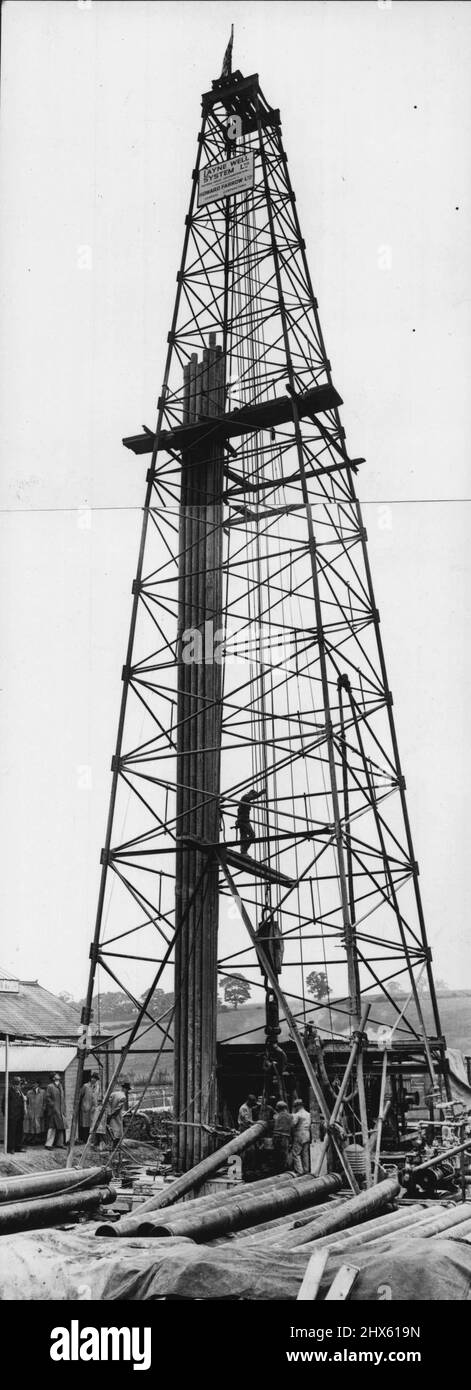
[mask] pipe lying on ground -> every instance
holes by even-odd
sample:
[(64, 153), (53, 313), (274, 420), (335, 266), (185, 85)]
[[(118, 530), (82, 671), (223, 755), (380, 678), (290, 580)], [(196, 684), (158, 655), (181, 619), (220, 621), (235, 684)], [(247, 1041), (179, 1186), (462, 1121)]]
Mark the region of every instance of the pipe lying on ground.
[[(258, 1121), (236, 1136), (213, 1154), (208, 1156), (190, 1170), (183, 1174), (156, 1196), (141, 1204), (140, 1213), (156, 1211), (174, 1204), (178, 1198), (200, 1186), (232, 1157), (243, 1152), (265, 1136), (269, 1127), (265, 1121)], [(96, 1233), (101, 1235), (120, 1234), (136, 1234), (135, 1217), (132, 1216), (119, 1223), (119, 1231), (99, 1228)]]
[(31, 1173), (2, 1178), (0, 1182), (0, 1203), (15, 1201), (25, 1198), (29, 1199), (38, 1196), (52, 1194), (56, 1192), (73, 1188), (78, 1190), (107, 1184), (112, 1176), (112, 1169), (104, 1166), (97, 1166), (87, 1169), (65, 1169)]
[(268, 1126), (265, 1120), (257, 1120), (256, 1125), (250, 1125), (250, 1129), (243, 1130), (241, 1134), (237, 1134), (213, 1154), (208, 1154), (207, 1158), (201, 1158), (201, 1162), (180, 1177), (175, 1177), (175, 1181), (156, 1197), (150, 1197), (149, 1202), (143, 1202), (142, 1211), (157, 1211), (162, 1207), (172, 1207), (177, 1197), (183, 1197), (183, 1193), (190, 1193), (198, 1187), (213, 1173), (217, 1173), (218, 1168), (224, 1168), (224, 1163), (235, 1154), (245, 1154), (246, 1150), (267, 1134)]
[(342, 1206), (281, 1237), (278, 1248), (293, 1249), (350, 1226), (355, 1225), (385, 1210), (394, 1200), (400, 1192), (399, 1180), (390, 1178), (385, 1180), (345, 1201)]
[[(391, 1233), (390, 1236), (385, 1236), (377, 1239), (366, 1247), (375, 1257), (396, 1253), (406, 1239), (410, 1238), (415, 1240), (426, 1239), (423, 1235), (419, 1224), (410, 1231), (406, 1230)], [(359, 1256), (358, 1247), (353, 1247), (351, 1243), (334, 1248), (333, 1253), (343, 1260), (349, 1260), (351, 1254), (352, 1260)], [(443, 1239), (458, 1240), (458, 1232), (460, 1228), (455, 1227), (432, 1238), (438, 1240)], [(316, 1245), (314, 1241), (310, 1246), (302, 1248), (310, 1251), (316, 1249)]]
[(0, 1235), (50, 1226), (59, 1226), (70, 1220), (75, 1214), (90, 1211), (101, 1203), (110, 1203), (116, 1198), (116, 1187), (106, 1186), (58, 1196), (46, 1196), (41, 1199), (4, 1204), (0, 1208)]
[(327, 1248), (337, 1255), (343, 1255), (351, 1249), (360, 1246), (376, 1247), (381, 1241), (387, 1247), (388, 1242), (398, 1237), (402, 1238), (412, 1232), (424, 1218), (424, 1213), (420, 1211), (406, 1214), (400, 1209), (393, 1213), (388, 1213), (382, 1218), (356, 1226), (350, 1227), (315, 1241), (311, 1242), (312, 1249), (318, 1248)]
[[(332, 1248), (343, 1247), (350, 1243), (366, 1243), (374, 1239), (378, 1232), (387, 1232), (406, 1225), (414, 1219), (414, 1214), (426, 1216), (419, 1203), (408, 1209), (408, 1216), (402, 1207), (394, 1211), (385, 1213), (361, 1224), (350, 1226), (341, 1231), (335, 1232), (316, 1241), (309, 1241), (313, 1248)], [(311, 1224), (327, 1212), (331, 1212), (345, 1203), (345, 1197), (334, 1198), (320, 1206), (313, 1212), (312, 1208), (269, 1223), (269, 1230), (262, 1226), (259, 1233), (257, 1226), (248, 1231), (244, 1231), (236, 1237), (238, 1249), (241, 1245), (253, 1245), (254, 1241), (268, 1249), (280, 1245), (280, 1235), (289, 1231), (293, 1232), (302, 1229), (302, 1224)], [(304, 1221), (298, 1225), (298, 1217), (305, 1217)]]
[(265, 1121), (257, 1121), (246, 1130), (236, 1136), (214, 1153), (208, 1156), (190, 1170), (179, 1177), (160, 1194), (158, 1198), (152, 1198), (143, 1205), (143, 1210), (154, 1210), (173, 1205), (177, 1198), (199, 1186), (209, 1177), (225, 1164), (229, 1158), (242, 1153), (266, 1135), (269, 1127)]
[(187, 1214), (190, 1204), (193, 1211), (219, 1205), (235, 1199), (242, 1193), (248, 1196), (260, 1192), (272, 1189), (292, 1180), (293, 1173), (288, 1172), (278, 1175), (272, 1175), (248, 1183), (234, 1182), (233, 1186), (199, 1196), (192, 1197), (190, 1194), (171, 1206), (172, 1215), (182, 1211)]
[[(188, 1198), (172, 1205), (172, 1218), (177, 1215), (183, 1214), (187, 1215), (190, 1208), (192, 1213), (209, 1210), (232, 1201), (239, 1197), (242, 1192), (247, 1195), (267, 1190), (271, 1190), (274, 1186), (283, 1185), (292, 1179), (293, 1174), (285, 1173), (278, 1178), (274, 1176), (256, 1181), (247, 1185), (235, 1184), (233, 1189), (209, 1194), (200, 1197)], [(147, 1203), (140, 1203), (132, 1214), (121, 1219), (118, 1223), (106, 1222), (99, 1226), (95, 1232), (97, 1236), (116, 1236), (136, 1234), (140, 1223), (142, 1210), (147, 1208)]]
[[(208, 1210), (234, 1199), (240, 1194), (241, 1186), (238, 1182), (232, 1190), (222, 1191), (218, 1193), (211, 1193), (204, 1196), (184, 1199), (172, 1206), (172, 1215), (187, 1213), (190, 1208), (192, 1212)], [(103, 1222), (96, 1230), (95, 1235), (100, 1236), (116, 1236), (136, 1234), (140, 1219), (140, 1214), (145, 1204), (144, 1201), (136, 1204), (134, 1212), (122, 1218), (117, 1222)], [(263, 1190), (276, 1180), (272, 1178), (258, 1181), (250, 1184), (250, 1187), (243, 1187), (242, 1191)], [(288, 1180), (290, 1175), (281, 1175)]]
[[(313, 1208), (312, 1203), (307, 1208), (301, 1208), (298, 1212), (286, 1214), (282, 1217), (276, 1217), (262, 1223), (246, 1228), (230, 1237), (237, 1242), (237, 1248), (244, 1244), (249, 1245), (255, 1241), (265, 1244), (276, 1243), (277, 1235), (282, 1231), (293, 1229), (298, 1217), (305, 1217), (306, 1221), (313, 1221)], [(315, 1205), (315, 1215), (319, 1216), (342, 1204), (345, 1200), (345, 1196), (333, 1196), (328, 1201)]]
[(440, 1214), (432, 1214), (428, 1210), (426, 1222), (421, 1233), (427, 1238), (445, 1231), (455, 1226), (458, 1226), (470, 1220), (471, 1216), (471, 1204), (467, 1203), (455, 1208), (440, 1209)]
[(320, 1178), (311, 1178), (305, 1182), (301, 1179), (293, 1178), (291, 1183), (285, 1184), (274, 1191), (266, 1192), (250, 1197), (242, 1195), (239, 1199), (203, 1213), (183, 1215), (174, 1218), (171, 1212), (167, 1219), (148, 1212), (141, 1220), (138, 1234), (161, 1237), (180, 1234), (189, 1236), (198, 1242), (207, 1242), (230, 1231), (239, 1230), (263, 1220), (268, 1216), (281, 1215), (305, 1206), (308, 1195), (313, 1203), (341, 1186), (342, 1180), (338, 1174), (330, 1174)]
[(465, 1240), (469, 1242), (471, 1235), (471, 1220), (469, 1219), (460, 1224), (458, 1224), (454, 1227), (446, 1231), (447, 1238), (457, 1241), (461, 1239)]
[[(359, 1229), (357, 1224), (320, 1238), (316, 1243), (321, 1248), (334, 1246), (340, 1243), (344, 1244), (353, 1237), (360, 1242), (374, 1239), (377, 1233), (398, 1227), (406, 1226), (408, 1220), (412, 1221), (412, 1216), (407, 1216), (400, 1208), (396, 1211), (387, 1212), (368, 1221), (362, 1222)], [(298, 1227), (296, 1217), (292, 1218), (291, 1233), (300, 1235), (304, 1225), (313, 1223), (313, 1221), (334, 1209), (334, 1202), (325, 1205), (323, 1211), (318, 1213), (311, 1210), (309, 1217)], [(280, 1244), (274, 1225), (267, 1239), (267, 1245), (276, 1246)], [(344, 1203), (345, 1199), (341, 1199), (335, 1204), (337, 1208)], [(279, 1235), (287, 1233), (288, 1229), (286, 1225)]]
[[(417, 1212), (413, 1211), (411, 1218), (409, 1208), (402, 1223), (397, 1223), (387, 1231), (379, 1222), (370, 1224), (377, 1227), (369, 1236), (364, 1232), (364, 1227), (357, 1231), (344, 1231), (337, 1242), (333, 1236), (319, 1242), (322, 1247), (328, 1246), (335, 1254), (345, 1256), (358, 1245), (365, 1244), (376, 1254), (387, 1252), (397, 1242), (406, 1237), (421, 1239), (427, 1239), (442, 1235), (446, 1237), (459, 1239), (463, 1226), (471, 1225), (469, 1218), (463, 1222), (460, 1209), (448, 1209), (431, 1221), (430, 1212), (422, 1209)], [(312, 1248), (317, 1248), (318, 1242), (313, 1242)]]

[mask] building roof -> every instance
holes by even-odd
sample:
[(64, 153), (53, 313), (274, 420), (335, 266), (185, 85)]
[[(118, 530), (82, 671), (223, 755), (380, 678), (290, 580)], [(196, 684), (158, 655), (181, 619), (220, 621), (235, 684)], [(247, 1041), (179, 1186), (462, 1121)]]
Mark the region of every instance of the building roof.
[[(44, 1072), (48, 1074), (55, 1072), (63, 1073), (75, 1059), (78, 1051), (73, 1047), (59, 1047), (45, 1044), (41, 1046), (31, 1045), (19, 1045), (11, 1044), (8, 1049), (9, 1053), (8, 1063), (10, 1077), (16, 1073), (23, 1075), (29, 1072), (39, 1073)], [(5, 1072), (5, 1045), (0, 1042), (0, 1072)]]
[(63, 1001), (40, 985), (37, 981), (27, 981), (19, 980), (19, 993), (0, 993), (0, 1034), (10, 1033), (22, 1038), (51, 1038), (64, 1037), (77, 1039), (80, 1023), (80, 1010), (74, 1005)]

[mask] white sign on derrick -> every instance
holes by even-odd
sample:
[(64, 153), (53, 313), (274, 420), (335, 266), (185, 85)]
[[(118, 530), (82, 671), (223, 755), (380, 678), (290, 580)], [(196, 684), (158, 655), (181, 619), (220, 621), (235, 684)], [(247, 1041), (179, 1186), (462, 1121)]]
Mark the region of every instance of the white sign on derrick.
[(198, 207), (212, 201), (239, 193), (254, 186), (254, 151), (237, 155), (224, 162), (220, 162), (206, 165), (200, 172), (198, 186)]

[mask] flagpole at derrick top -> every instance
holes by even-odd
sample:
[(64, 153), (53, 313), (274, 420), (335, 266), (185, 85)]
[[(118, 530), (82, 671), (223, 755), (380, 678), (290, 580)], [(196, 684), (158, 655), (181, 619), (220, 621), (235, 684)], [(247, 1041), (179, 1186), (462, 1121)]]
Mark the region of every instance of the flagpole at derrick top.
[(229, 77), (232, 75), (232, 57), (234, 34), (234, 26), (232, 23), (230, 38), (224, 55), (222, 68), (221, 72), (220, 81)]

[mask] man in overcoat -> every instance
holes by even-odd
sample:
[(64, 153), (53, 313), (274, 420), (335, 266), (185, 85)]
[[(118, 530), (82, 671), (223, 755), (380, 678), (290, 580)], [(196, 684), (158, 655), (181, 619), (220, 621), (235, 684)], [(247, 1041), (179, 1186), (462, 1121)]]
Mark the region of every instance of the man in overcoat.
[(100, 1100), (100, 1089), (99, 1074), (93, 1071), (89, 1080), (85, 1082), (82, 1088), (80, 1098), (80, 1123), (79, 1130), (80, 1140), (85, 1143), (88, 1141), (90, 1131)]
[(34, 1083), (32, 1087), (28, 1090), (26, 1097), (26, 1125), (29, 1142), (33, 1144), (40, 1144), (44, 1143), (45, 1131), (45, 1091), (38, 1083)]
[(55, 1073), (46, 1090), (46, 1111), (47, 1131), (46, 1148), (51, 1148), (55, 1146), (59, 1148), (65, 1146), (66, 1114), (64, 1090), (59, 1073)]
[[(25, 1102), (21, 1087), (21, 1080), (19, 1076), (14, 1076), (8, 1088), (8, 1114), (7, 1137), (7, 1148), (9, 1152), (21, 1152), (23, 1148)], [(2, 1103), (2, 1111), (5, 1116), (6, 1107), (4, 1095)]]

